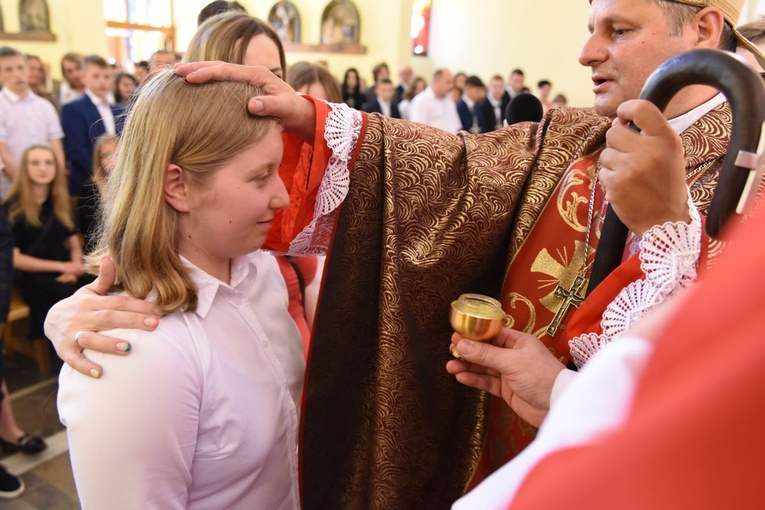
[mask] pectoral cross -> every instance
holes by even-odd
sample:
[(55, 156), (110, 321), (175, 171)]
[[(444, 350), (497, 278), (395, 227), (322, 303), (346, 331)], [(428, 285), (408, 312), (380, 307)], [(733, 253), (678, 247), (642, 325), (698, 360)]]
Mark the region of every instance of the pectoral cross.
[(569, 310), (571, 306), (577, 307), (582, 303), (584, 299), (580, 294), (581, 290), (585, 287), (587, 281), (584, 276), (578, 275), (575, 279), (570, 289), (566, 289), (560, 285), (555, 289), (554, 294), (556, 297), (564, 299), (557, 311), (555, 316), (547, 329), (547, 334), (551, 336), (555, 335), (562, 328), (562, 322)]

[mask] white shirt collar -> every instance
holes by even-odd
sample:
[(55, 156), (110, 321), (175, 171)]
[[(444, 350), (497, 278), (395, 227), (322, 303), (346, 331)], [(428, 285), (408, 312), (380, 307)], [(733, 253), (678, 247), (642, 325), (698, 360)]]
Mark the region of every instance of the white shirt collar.
[(475, 104), (475, 102), (469, 99), (467, 96), (463, 95), (462, 98), (462, 99), (471, 110), (474, 108)]
[(25, 99), (29, 98), (32, 93), (32, 90), (27, 90), (27, 95), (23, 98), (16, 94), (6, 87), (3, 87), (2, 92), (13, 105)]
[(672, 119), (668, 121), (670, 125), (676, 133), (681, 134), (692, 125), (707, 113), (726, 101), (725, 97), (721, 92), (709, 100), (686, 113)]
[(181, 256), (181, 260), (190, 270), (189, 274), (194, 284), (197, 288), (198, 302), (196, 310), (196, 314), (203, 318), (207, 315), (212, 305), (218, 290), (222, 288), (231, 289), (235, 289), (251, 276), (255, 275), (257, 271), (256, 262), (258, 258), (263, 256), (263, 252), (258, 251), (251, 254), (233, 259), (231, 265), (231, 280), (229, 285), (210, 275), (196, 266), (187, 259)]
[(97, 106), (100, 105), (104, 105), (108, 107), (109, 103), (107, 99), (102, 99), (95, 95), (91, 90), (86, 88), (85, 93), (90, 99), (93, 104)]

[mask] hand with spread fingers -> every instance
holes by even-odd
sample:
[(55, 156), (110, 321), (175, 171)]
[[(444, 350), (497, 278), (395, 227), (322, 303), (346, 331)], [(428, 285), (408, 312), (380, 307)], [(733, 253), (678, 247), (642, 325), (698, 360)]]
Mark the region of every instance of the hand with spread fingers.
[(175, 72), (181, 76), (185, 76), (187, 81), (191, 83), (204, 83), (212, 81), (241, 81), (251, 83), (261, 88), (264, 95), (251, 99), (248, 104), (248, 109), (253, 115), (275, 117), (281, 120), (284, 130), (310, 143), (314, 141), (316, 115), (314, 107), (310, 101), (303, 98), (284, 81), (275, 75), (265, 67), (257, 66), (248, 66), (219, 62), (211, 62), (207, 61), (176, 65)]
[(59, 357), (74, 369), (84, 374), (97, 378), (103, 374), (101, 366), (88, 360), (83, 353), (84, 348), (106, 353), (125, 355), (130, 352), (131, 345), (123, 340), (102, 335), (98, 331), (118, 328), (139, 329), (150, 331), (158, 326), (160, 313), (152, 303), (125, 296), (107, 296), (114, 283), (116, 275), (114, 264), (110, 259), (104, 258), (101, 262), (99, 276), (95, 281), (79, 290), (71, 297), (59, 302), (49, 311), (45, 323), (45, 334), (52, 341)]
[[(632, 100), (624, 103), (617, 109), (617, 116), (607, 134), (607, 147), (600, 156), (601, 170), (599, 176), (607, 197), (617, 215), (629, 229), (639, 235), (654, 226), (669, 222), (683, 221), (690, 222), (686, 181), (684, 153), (680, 138), (656, 106), (646, 100)], [(631, 121), (641, 128), (640, 133), (634, 131), (628, 126)]]
[(566, 367), (562, 364), (539, 339), (530, 334), (505, 328), (496, 338), (486, 342), (475, 342), (464, 339), (456, 332), (452, 337), (452, 346), (465, 361), (455, 360), (449, 361), (446, 366), (448, 372), (456, 376), (458, 382), (490, 393), (504, 400), (516, 413), (529, 423), (538, 427), (549, 411), (551, 393), (558, 373)]

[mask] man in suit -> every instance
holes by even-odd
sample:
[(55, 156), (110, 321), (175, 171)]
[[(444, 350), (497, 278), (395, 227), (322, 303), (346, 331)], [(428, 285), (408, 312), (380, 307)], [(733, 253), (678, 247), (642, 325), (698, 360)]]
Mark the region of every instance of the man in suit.
[(492, 131), (503, 127), (503, 118), (509, 102), (505, 93), (505, 88), (504, 79), (499, 75), (494, 75), (490, 80), (487, 94), (485, 99), (479, 104), (479, 108), (483, 117), (487, 131)]
[(457, 104), (457, 110), (464, 130), (474, 134), (491, 131), (494, 126), (487, 123), (482, 109), (478, 106), (486, 97), (486, 88), (481, 79), (477, 76), (469, 76), (465, 81), (463, 96)]
[(511, 71), (508, 81), (502, 100), (503, 104), (503, 114), (511, 99), (512, 100), (516, 96), (524, 92), (524, 80), (525, 78), (523, 70), (516, 68)]
[(382, 79), (390, 79), (390, 74), (389, 69), (387, 63), (382, 62), (373, 67), (373, 73), (374, 83), (366, 89), (363, 92), (366, 97), (367, 103), (371, 103), (375, 98), (376, 94), (375, 89)]
[(401, 102), (405, 94), (409, 91), (413, 84), (414, 78), (414, 74), (410, 65), (404, 63), (399, 70), (399, 84), (395, 89), (393, 101), (396, 105)]
[(84, 59), (84, 77), (86, 86), (85, 95), (64, 106), (62, 113), (62, 124), (65, 135), (64, 147), (69, 167), (69, 191), (72, 196), (77, 196), (83, 186), (92, 175), (92, 161), (94, 145), (97, 138), (105, 134), (115, 135), (121, 133), (121, 115), (124, 110), (108, 103), (108, 95), (112, 86), (113, 76), (112, 71), (106, 60), (98, 56), (89, 56)]
[(392, 82), (389, 78), (382, 78), (375, 88), (375, 99), (365, 104), (364, 111), (371, 113), (380, 113), (386, 116), (398, 119), (402, 118), (397, 106), (393, 101), (394, 93), (394, 88)]

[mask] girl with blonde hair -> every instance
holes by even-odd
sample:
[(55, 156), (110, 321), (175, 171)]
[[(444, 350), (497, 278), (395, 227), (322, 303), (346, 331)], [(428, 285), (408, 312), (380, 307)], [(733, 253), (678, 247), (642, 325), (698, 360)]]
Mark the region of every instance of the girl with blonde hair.
[(150, 300), (166, 314), (155, 331), (122, 330), (113, 332), (135, 349), (130, 359), (84, 351), (107, 369), (99, 382), (65, 366), (60, 375), (59, 413), (67, 428), (74, 475), (83, 508), (107, 508), (116, 505), (132, 508), (299, 508), (297, 466), (297, 407), (304, 367), (299, 341), (283, 341), (298, 335), (286, 309), (286, 292), (273, 259), (260, 251), (274, 223), (284, 224), (280, 210), (289, 204), (289, 194), (278, 173), (283, 148), (281, 128), (277, 120), (250, 116), (245, 102), (260, 91), (253, 85), (229, 82), (193, 86), (167, 69), (145, 83), (130, 112), (120, 146), (116, 167), (107, 182), (102, 232), (96, 251), (88, 258), (92, 269), (107, 254), (115, 263), (120, 287), (127, 296)]
[(81, 243), (75, 228), (71, 210), (71, 201), (67, 189), (66, 177), (52, 149), (48, 146), (33, 145), (22, 153), (18, 174), (4, 203), (12, 227), (15, 245), (13, 259), (17, 277), (16, 285), (20, 290), (23, 298), (30, 308), (29, 338), (44, 338), (43, 323), (48, 310), (57, 302), (72, 295), (82, 283), (79, 278), (84, 274)]
[(115, 135), (103, 135), (97, 139), (94, 145), (92, 178), (88, 180), (83, 187), (77, 203), (77, 224), (84, 241), (86, 254), (90, 254), (94, 250), (99, 220), (99, 215), (102, 199), (105, 193), (106, 180), (114, 167), (119, 138)]

